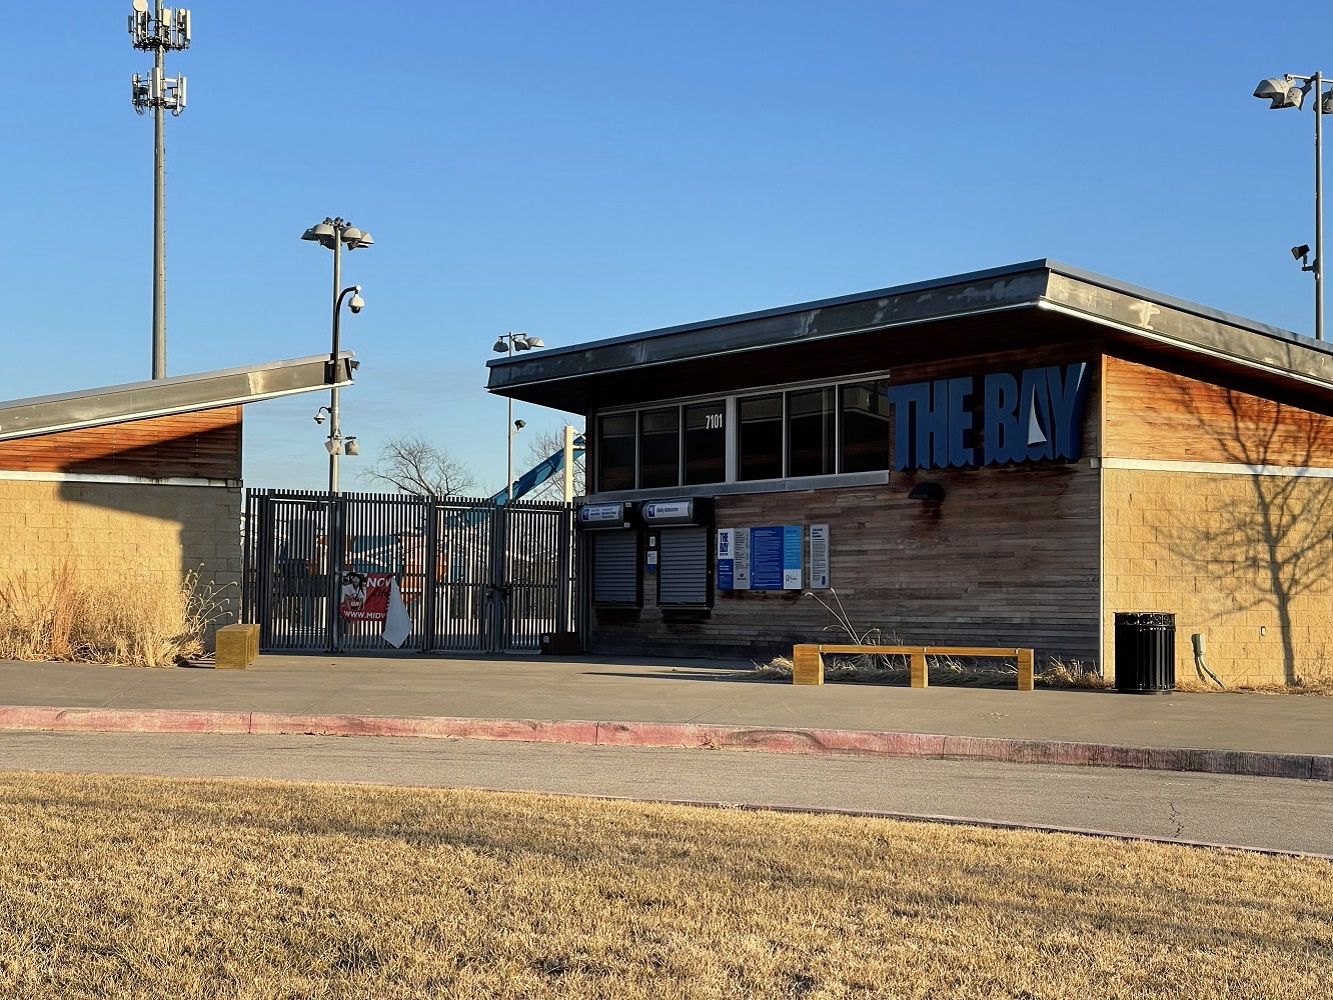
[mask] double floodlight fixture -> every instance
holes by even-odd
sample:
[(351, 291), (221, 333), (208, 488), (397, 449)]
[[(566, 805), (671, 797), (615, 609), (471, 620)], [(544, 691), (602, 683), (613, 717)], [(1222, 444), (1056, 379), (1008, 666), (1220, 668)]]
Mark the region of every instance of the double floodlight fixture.
[(1296, 84), (1295, 79), (1289, 75), (1278, 78), (1266, 78), (1259, 83), (1254, 92), (1253, 96), (1260, 99), (1270, 100), (1270, 109), (1295, 108), (1299, 109), (1302, 105), (1303, 100), (1311, 85), (1309, 81), (1303, 87)]
[(324, 221), (306, 230), (302, 236), (302, 240), (318, 242), (326, 248), (332, 249), (339, 243), (349, 250), (371, 247), (374, 242), (369, 233), (364, 232), (342, 219), (326, 217)]
[[(1316, 76), (1306, 77), (1289, 74), (1279, 78), (1267, 78), (1260, 82), (1254, 92), (1253, 97), (1270, 101), (1269, 109), (1301, 108), (1305, 97), (1315, 85)], [(1333, 90), (1315, 96), (1320, 114), (1333, 114)]]
[(344, 437), (328, 437), (324, 442), (325, 449), (331, 457), (341, 453), (352, 457), (359, 456), (359, 444), (355, 436)]
[(509, 344), (512, 344), (513, 350), (522, 351), (545, 347), (544, 343), (539, 337), (529, 336), (523, 333), (509, 333), (499, 336), (492, 349), (498, 353), (511, 353)]

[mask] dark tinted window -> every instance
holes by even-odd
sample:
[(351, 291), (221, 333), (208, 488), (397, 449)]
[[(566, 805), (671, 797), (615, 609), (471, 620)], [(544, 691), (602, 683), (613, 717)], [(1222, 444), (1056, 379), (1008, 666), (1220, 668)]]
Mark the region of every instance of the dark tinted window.
[(633, 489), (635, 485), (635, 413), (604, 416), (599, 418), (597, 443), (598, 479), (598, 491), (606, 491)]
[(716, 483), (724, 481), (726, 472), (725, 467), (726, 434), (725, 421), (725, 401), (719, 401), (689, 405), (684, 408), (685, 438), (685, 485)]
[(678, 408), (645, 411), (640, 416), (640, 488), (670, 487), (679, 486), (680, 439), (680, 414)]
[(738, 441), (738, 478), (744, 480), (782, 478), (783, 439), (782, 396), (776, 394), (742, 399), (738, 401), (739, 436)]
[(857, 472), (889, 469), (890, 461), (890, 443), (887, 396), (887, 380), (873, 380), (839, 387), (842, 425), (842, 442), (840, 472)]
[(835, 472), (835, 433), (834, 392), (831, 387), (787, 392), (788, 446), (787, 476), (808, 476), (829, 474)]

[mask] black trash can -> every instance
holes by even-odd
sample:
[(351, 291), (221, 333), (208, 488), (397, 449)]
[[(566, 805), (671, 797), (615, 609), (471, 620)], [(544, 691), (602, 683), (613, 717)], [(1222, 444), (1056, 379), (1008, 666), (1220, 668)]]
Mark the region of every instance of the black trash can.
[(1175, 676), (1175, 625), (1173, 613), (1116, 613), (1114, 619), (1115, 663), (1115, 689), (1121, 693), (1164, 694), (1174, 690)]

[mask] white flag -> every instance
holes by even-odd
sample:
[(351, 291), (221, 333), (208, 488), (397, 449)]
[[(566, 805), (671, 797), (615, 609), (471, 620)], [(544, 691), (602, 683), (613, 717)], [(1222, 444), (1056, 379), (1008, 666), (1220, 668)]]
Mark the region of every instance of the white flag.
[(396, 648), (400, 647), (412, 632), (412, 624), (395, 578), (392, 582), (384, 627), (382, 635), (386, 642)]

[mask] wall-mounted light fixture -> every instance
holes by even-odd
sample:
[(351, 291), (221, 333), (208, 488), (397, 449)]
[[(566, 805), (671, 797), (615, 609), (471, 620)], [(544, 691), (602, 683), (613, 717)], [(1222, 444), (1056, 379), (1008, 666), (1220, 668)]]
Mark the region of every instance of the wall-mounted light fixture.
[(927, 501), (940, 501), (944, 498), (945, 492), (941, 484), (937, 482), (923, 482), (913, 486), (908, 495), (908, 499)]

